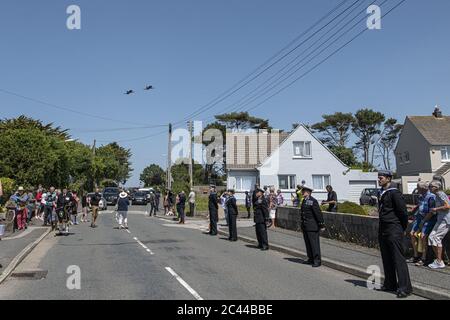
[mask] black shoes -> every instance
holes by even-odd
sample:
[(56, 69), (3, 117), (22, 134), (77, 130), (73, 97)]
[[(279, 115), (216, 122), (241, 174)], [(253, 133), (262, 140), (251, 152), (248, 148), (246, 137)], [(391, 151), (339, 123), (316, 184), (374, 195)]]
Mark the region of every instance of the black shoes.
[(403, 291), (398, 291), (397, 294), (397, 298), (407, 298), (411, 293)]
[(306, 260), (302, 262), (302, 264), (307, 265), (312, 265), (313, 263), (313, 261), (307, 260)]

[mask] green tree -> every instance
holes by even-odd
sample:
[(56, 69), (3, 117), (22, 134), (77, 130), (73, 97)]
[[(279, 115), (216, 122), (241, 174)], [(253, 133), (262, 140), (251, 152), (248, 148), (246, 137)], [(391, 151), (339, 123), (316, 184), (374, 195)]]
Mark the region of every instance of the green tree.
[(391, 161), (393, 154), (394, 149), (398, 140), (400, 133), (403, 128), (403, 124), (398, 124), (396, 119), (390, 118), (384, 122), (383, 127), (379, 140), (377, 144), (378, 150), (381, 156), (383, 164), (385, 169), (391, 170)]
[(102, 158), (107, 165), (101, 172), (104, 178), (113, 180), (117, 182), (117, 184), (121, 183), (125, 183), (127, 179), (129, 179), (132, 171), (130, 159), (132, 154), (130, 149), (126, 149), (122, 147), (115, 142), (106, 145), (101, 147), (96, 150), (96, 155)]
[(352, 149), (344, 146), (334, 146), (330, 147), (330, 149), (343, 163), (350, 167), (357, 166), (358, 162), (354, 154)]
[(70, 138), (69, 134), (67, 133), (68, 129), (63, 129), (60, 127), (54, 127), (53, 123), (45, 124), (38, 120), (33, 119), (25, 116), (26, 115), (22, 115), (18, 117), (11, 119), (6, 119), (0, 120), (0, 133), (5, 130), (18, 129), (35, 129), (44, 133), (66, 140)]
[(164, 188), (166, 181), (165, 172), (159, 165), (155, 164), (151, 164), (145, 168), (144, 169), (140, 176), (140, 180), (144, 183), (145, 187), (155, 187)]
[(355, 121), (352, 125), (352, 130), (358, 139), (354, 147), (362, 151), (364, 163), (373, 166), (373, 158), (374, 157), (370, 158), (370, 149), (376, 142), (375, 138), (381, 133), (380, 127), (385, 120), (385, 116), (381, 113), (368, 108), (358, 110), (355, 114)]
[(346, 147), (351, 133), (352, 126), (355, 122), (355, 118), (353, 117), (352, 113), (347, 113), (338, 112), (328, 115), (323, 115), (322, 117), (324, 121), (315, 124), (311, 127), (314, 131), (321, 134), (320, 140), (324, 143), (330, 147), (336, 146), (337, 147)]
[[(216, 162), (208, 164), (205, 164), (205, 168), (204, 173), (202, 180), (202, 184), (208, 184), (213, 181), (216, 183), (225, 172), (226, 164), (226, 126), (216, 121), (207, 125), (204, 129), (202, 135), (203, 137), (207, 130), (213, 129), (217, 129), (222, 133), (223, 141), (223, 148), (222, 161), (219, 163)], [(205, 141), (201, 140), (201, 142), (206, 148), (210, 144), (214, 142), (214, 137), (209, 141)], [(213, 158), (216, 154), (212, 154)], [(196, 137), (197, 140), (200, 137)], [(195, 142), (199, 142), (198, 140)]]
[(270, 129), (269, 125), (269, 121), (264, 119), (252, 116), (247, 112), (231, 112), (233, 113), (228, 113), (215, 116), (216, 120), (223, 125), (228, 129), (232, 129), (239, 130), (257, 127), (260, 129)]

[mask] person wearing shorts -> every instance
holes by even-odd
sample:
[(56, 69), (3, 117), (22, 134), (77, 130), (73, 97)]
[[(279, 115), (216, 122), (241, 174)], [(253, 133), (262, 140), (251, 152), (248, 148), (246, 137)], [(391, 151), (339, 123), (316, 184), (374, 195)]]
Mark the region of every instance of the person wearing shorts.
[(99, 204), (101, 199), (100, 191), (97, 187), (95, 194), (92, 196), (91, 197), (90, 201), (92, 213), (92, 218), (91, 227), (93, 228), (97, 227), (96, 222), (98, 215), (99, 208)]
[[(412, 211), (417, 211), (410, 235), (412, 245), (414, 252), (414, 256), (407, 261), (415, 264), (418, 266), (423, 266), (426, 260), (428, 237), (432, 230), (436, 222), (436, 215), (430, 210), (436, 207), (436, 196), (430, 192), (428, 183), (424, 182), (419, 182), (417, 185), (417, 189), (419, 193), (419, 204)], [(422, 252), (418, 251), (420, 246), (422, 248)]]
[(442, 241), (449, 231), (450, 227), (450, 205), (448, 197), (442, 190), (442, 183), (439, 181), (432, 181), (430, 185), (431, 192), (436, 195), (436, 207), (431, 210), (437, 215), (437, 220), (435, 225), (432, 231), (429, 236), (428, 242), (433, 248), (436, 258), (433, 263), (429, 265), (430, 268), (435, 269), (440, 269), (445, 268), (445, 264), (443, 261), (442, 256), (443, 250)]

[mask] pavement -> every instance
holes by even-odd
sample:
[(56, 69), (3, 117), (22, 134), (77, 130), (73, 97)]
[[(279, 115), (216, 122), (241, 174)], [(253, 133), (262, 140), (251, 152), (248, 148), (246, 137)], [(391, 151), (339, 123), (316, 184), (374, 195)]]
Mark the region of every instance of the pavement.
[(36, 225), (29, 227), (23, 231), (8, 234), (0, 240), (0, 265), (2, 266), (0, 269), (0, 283), (4, 280), (5, 276), (9, 275), (9, 272), (16, 267), (25, 256), (30, 253), (44, 235), (49, 232), (49, 228)]
[[(206, 219), (188, 219), (184, 226), (164, 217), (148, 217), (141, 207), (132, 207), (129, 216), (129, 230), (117, 230), (112, 212), (102, 212), (99, 219), (99, 227), (94, 229), (85, 224), (72, 227), (69, 236), (57, 236), (50, 232), (23, 260), (0, 286), (0, 299), (75, 299), (88, 300), (92, 299), (107, 300), (135, 299), (154, 300), (269, 300), (309, 300), (314, 299), (337, 300), (396, 300), (395, 295), (367, 289), (366, 279), (324, 266), (317, 269), (301, 264), (302, 260), (287, 254), (273, 250), (263, 251), (244, 241), (230, 242), (224, 236), (212, 237), (205, 233), (208, 227)], [(250, 230), (252, 223), (248, 221), (239, 222)], [(423, 299), (414, 295), (405, 300)]]

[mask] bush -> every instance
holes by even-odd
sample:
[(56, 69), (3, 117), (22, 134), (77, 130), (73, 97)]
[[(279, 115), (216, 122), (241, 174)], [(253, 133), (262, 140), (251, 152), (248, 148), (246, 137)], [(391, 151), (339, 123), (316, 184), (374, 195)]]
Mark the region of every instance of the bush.
[(346, 201), (347, 202), (339, 203), (338, 207), (338, 211), (341, 213), (355, 214), (358, 215), (368, 215), (368, 214), (365, 209), (361, 206), (355, 203)]
[(448, 195), (450, 196), (450, 189), (446, 189), (444, 192)]
[(16, 187), (15, 182), (13, 179), (2, 177), (0, 179), (2, 186), (3, 191), (3, 195), (4, 196), (0, 197), (0, 203), (4, 204), (10, 197), (15, 191)]

